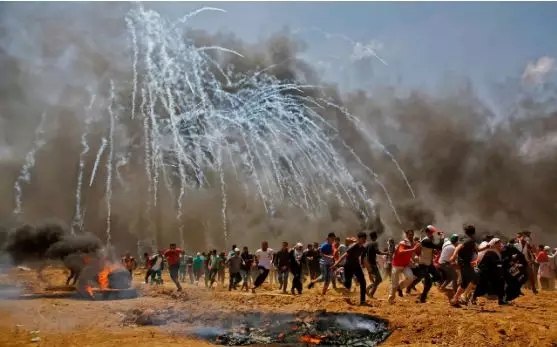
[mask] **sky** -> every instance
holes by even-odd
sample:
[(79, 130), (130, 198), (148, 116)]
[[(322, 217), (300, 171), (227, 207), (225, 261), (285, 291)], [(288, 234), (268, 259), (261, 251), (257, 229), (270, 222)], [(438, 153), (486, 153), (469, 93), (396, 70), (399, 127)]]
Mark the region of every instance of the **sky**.
[[(293, 34), (308, 42), (308, 51), (304, 54), (319, 67), (324, 67), (324, 75), (339, 82), (344, 88), (355, 88), (367, 85), (398, 84), (415, 88), (440, 88), (440, 82), (448, 78), (465, 76), (480, 88), (491, 83), (524, 77), (525, 81), (540, 82), (555, 77), (557, 48), (557, 3), (543, 2), (375, 2), (239, 2), (161, 3), (146, 4), (166, 16), (176, 16), (202, 6), (212, 6), (224, 9), (226, 13), (203, 13), (189, 22), (192, 27), (214, 31), (233, 32), (239, 37), (252, 42), (260, 40), (287, 27)], [(360, 64), (357, 74), (350, 57), (357, 43), (371, 46), (386, 65), (376, 59)], [(348, 37), (355, 42), (351, 43), (338, 36)], [(529, 63), (531, 68), (524, 74)]]

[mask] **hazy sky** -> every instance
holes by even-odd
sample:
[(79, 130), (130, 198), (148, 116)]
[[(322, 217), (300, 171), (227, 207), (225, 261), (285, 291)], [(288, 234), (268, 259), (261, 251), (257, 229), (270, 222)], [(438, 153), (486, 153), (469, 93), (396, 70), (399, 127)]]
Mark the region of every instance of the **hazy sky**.
[[(325, 78), (336, 80), (344, 89), (358, 87), (391, 84), (414, 88), (444, 88), (443, 82), (453, 76), (470, 78), (475, 86), (481, 89), (495, 82), (524, 79), (533, 82), (556, 79), (557, 37), (557, 2), (504, 3), (496, 2), (296, 2), (143, 2), (145, 7), (157, 10), (165, 17), (175, 19), (203, 6), (211, 6), (223, 9), (228, 12), (207, 12), (199, 14), (188, 22), (189, 26), (214, 32), (219, 31), (230, 32), (247, 41), (256, 42), (288, 27), (291, 34), (305, 41), (308, 47), (304, 55)], [(31, 3), (16, 3), (0, 7), (0, 17), (4, 22), (11, 21), (12, 34), (20, 35), (8, 48), (13, 55), (27, 38), (22, 32), (32, 27), (33, 15), (48, 17), (62, 14), (75, 19), (80, 23), (92, 17), (124, 17), (124, 12), (107, 11), (98, 3), (72, 2), (51, 2)], [(360, 59), (371, 47), (386, 63), (374, 58)], [(105, 41), (109, 38), (93, 34), (96, 39)], [(34, 57), (26, 52), (28, 58)]]
[[(146, 7), (152, 7), (167, 15), (174, 16), (200, 6), (213, 6), (227, 10), (227, 13), (203, 13), (191, 21), (192, 26), (205, 29), (230, 31), (247, 40), (255, 41), (287, 27), (309, 43), (308, 53), (318, 66), (332, 66), (330, 73), (347, 86), (363, 83), (369, 78), (379, 84), (386, 82), (425, 87), (435, 86), (441, 79), (449, 75), (468, 76), (477, 84), (521, 77), (528, 63), (537, 64), (539, 58), (545, 57), (537, 67), (533, 65), (529, 72), (550, 76), (557, 65), (551, 58), (557, 57), (557, 3), (445, 2), (388, 3), (342, 2), (319, 3), (315, 2), (217, 2), (213, 3), (149, 3)], [(331, 34), (344, 35), (364, 45), (377, 40), (382, 46), (377, 52), (389, 65), (384, 65), (375, 60), (365, 76), (339, 72), (339, 65), (348, 65), (349, 57), (354, 48), (345, 40), (325, 35), (316, 31), (303, 30), (317, 28)], [(328, 56), (342, 57), (340, 61)]]

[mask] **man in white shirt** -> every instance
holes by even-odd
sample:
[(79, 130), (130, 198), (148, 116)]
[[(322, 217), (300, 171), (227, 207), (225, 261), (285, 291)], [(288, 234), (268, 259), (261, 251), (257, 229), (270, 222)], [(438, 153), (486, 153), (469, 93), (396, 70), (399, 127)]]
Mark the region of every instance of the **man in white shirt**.
[(445, 280), (440, 288), (445, 289), (449, 283), (452, 283), (452, 289), (456, 291), (457, 285), (458, 275), (454, 266), (450, 261), (458, 243), (458, 235), (452, 234), (449, 239), (444, 242), (440, 256), (439, 260), (440, 268), (444, 275)]
[(255, 259), (259, 272), (258, 276), (254, 282), (252, 289), (252, 293), (255, 293), (255, 290), (263, 284), (267, 277), (271, 268), (273, 262), (274, 250), (269, 248), (268, 247), (268, 241), (262, 241), (261, 248), (256, 251), (255, 255)]

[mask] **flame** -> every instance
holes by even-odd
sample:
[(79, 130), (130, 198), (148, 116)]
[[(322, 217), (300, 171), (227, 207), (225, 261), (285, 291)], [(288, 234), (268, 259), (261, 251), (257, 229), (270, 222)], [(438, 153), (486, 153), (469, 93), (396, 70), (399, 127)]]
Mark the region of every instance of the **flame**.
[(85, 290), (91, 297), (94, 297), (94, 293), (92, 288), (91, 286), (87, 286), (86, 285)]
[(305, 336), (301, 336), (300, 340), (305, 343), (314, 344), (316, 345), (320, 343), (322, 339), (321, 338), (307, 335), (303, 335)]
[(115, 265), (105, 264), (104, 268), (100, 271), (98, 275), (98, 279), (100, 290), (104, 290), (109, 289), (109, 274), (117, 268), (119, 266)]

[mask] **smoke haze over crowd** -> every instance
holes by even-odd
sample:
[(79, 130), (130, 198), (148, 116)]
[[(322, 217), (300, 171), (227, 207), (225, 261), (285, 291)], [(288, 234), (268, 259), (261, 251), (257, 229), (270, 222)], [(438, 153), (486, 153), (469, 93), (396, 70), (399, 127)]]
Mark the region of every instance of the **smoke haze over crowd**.
[[(554, 58), (543, 57), (527, 66), (523, 75), (506, 77), (504, 85), (494, 87), (498, 104), (487, 103), (478, 96), (472, 84), (465, 80), (448, 83), (443, 93), (416, 91), (403, 92), (392, 86), (349, 92), (321, 79), (312, 62), (300, 58), (305, 46), (311, 44), (294, 37), (286, 30), (256, 44), (249, 44), (229, 33), (212, 34), (191, 29), (187, 34), (200, 46), (220, 46), (240, 52), (244, 57), (218, 52), (212, 56), (223, 66), (233, 66), (237, 73), (253, 73), (267, 67), (267, 72), (279, 79), (321, 86), (303, 91), (315, 97), (332, 99), (342, 108), (324, 107), (321, 115), (339, 130), (342, 138), (377, 175), (389, 191), (402, 223), (398, 222), (382, 190), (373, 182), (363, 182), (373, 188), (372, 199), (380, 205), (380, 214), (388, 232), (398, 237), (401, 228), (421, 227), (434, 222), (447, 233), (460, 232), (462, 223), (476, 223), (481, 231), (500, 232), (509, 236), (524, 228), (532, 229), (545, 243), (556, 233), (557, 149), (557, 102), (555, 88), (545, 77), (554, 71)], [(85, 114), (97, 119), (105, 119), (109, 104), (110, 80), (114, 80), (119, 101), (117, 111), (124, 115), (131, 114), (132, 51), (124, 17), (130, 4), (61, 4), (2, 3), (0, 9), (0, 227), (9, 228), (20, 222), (35, 223), (52, 216), (71, 223), (75, 213), (75, 195), (82, 135), (87, 124)], [(330, 203), (326, 213), (313, 219), (294, 207), (278, 206), (271, 219), (254, 196), (245, 196), (238, 181), (227, 184), (229, 232), (234, 243), (255, 246), (263, 239), (312, 242), (332, 230), (342, 235), (355, 234), (362, 225), (357, 211)], [(158, 204), (147, 217), (144, 212), (148, 195), (142, 162), (132, 160), (120, 168), (121, 182), (116, 179), (112, 204), (112, 241), (121, 250), (135, 250), (136, 242), (155, 236), (158, 245), (177, 241), (178, 230), (173, 197), (161, 188)], [(223, 246), (220, 187), (187, 192), (183, 208), (186, 244), (192, 248)], [(84, 228), (100, 237), (104, 235), (106, 222), (104, 166), (100, 168), (90, 189), (89, 177), (101, 139), (108, 131), (108, 122), (99, 122), (89, 128), (89, 151), (85, 156), (85, 176), (81, 199), (86, 210)], [(34, 132), (44, 113), (43, 145), (37, 153), (29, 182), (22, 185), (24, 214), (21, 221), (14, 221), (14, 185), (27, 154), (36, 139)], [(120, 149), (134, 157), (141, 157), (140, 129), (118, 128), (115, 136)], [(360, 120), (359, 127), (346, 121), (345, 110)], [(405, 172), (413, 191), (408, 188), (391, 155)], [(352, 170), (362, 170), (358, 164), (347, 159)], [(382, 150), (375, 140), (381, 141), (389, 153)], [(375, 57), (366, 57), (370, 62), (381, 64)]]

